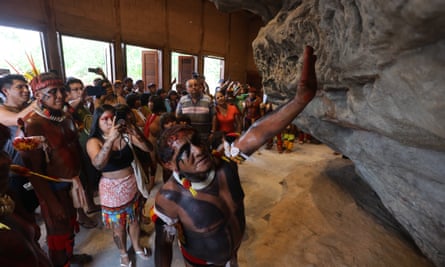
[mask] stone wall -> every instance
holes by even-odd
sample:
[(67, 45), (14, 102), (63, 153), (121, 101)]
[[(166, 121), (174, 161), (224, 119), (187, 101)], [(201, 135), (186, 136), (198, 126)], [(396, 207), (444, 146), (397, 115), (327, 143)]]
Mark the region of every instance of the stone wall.
[[(300, 56), (305, 45), (313, 46), (318, 57), (317, 68), (319, 91), (316, 98), (296, 120), (297, 125), (336, 150), (346, 155), (355, 163), (356, 171), (375, 191), (392, 214), (410, 234), (422, 252), (438, 266), (445, 266), (445, 74), (445, 2), (440, 0), (422, 1), (382, 1), (335, 0), (281, 1), (239, 1), (221, 0), (214, 4), (222, 10), (233, 11), (237, 5), (261, 16), (267, 25), (261, 29), (253, 44), (256, 63), (263, 77), (263, 85), (273, 102), (280, 104), (295, 93), (294, 87), (299, 78), (301, 63)], [(256, 10), (253, 2), (259, 6)]]

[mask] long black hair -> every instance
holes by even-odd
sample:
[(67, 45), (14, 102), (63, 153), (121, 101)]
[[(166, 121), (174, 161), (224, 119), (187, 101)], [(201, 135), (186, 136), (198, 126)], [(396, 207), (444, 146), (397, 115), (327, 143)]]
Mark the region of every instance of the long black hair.
[(100, 125), (99, 124), (100, 118), (104, 112), (108, 111), (112, 113), (113, 114), (115, 114), (115, 109), (112, 105), (105, 104), (96, 108), (93, 115), (92, 123), (90, 131), (89, 138), (95, 137), (103, 141), (104, 141), (103, 135), (103, 131), (100, 129)]

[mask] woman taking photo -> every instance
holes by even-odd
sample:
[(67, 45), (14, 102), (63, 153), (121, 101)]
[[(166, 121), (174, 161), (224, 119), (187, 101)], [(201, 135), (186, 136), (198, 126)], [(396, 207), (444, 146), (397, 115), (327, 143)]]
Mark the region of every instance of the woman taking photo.
[(147, 260), (151, 252), (141, 247), (139, 243), (140, 229), (139, 223), (144, 202), (138, 190), (135, 176), (131, 164), (133, 160), (133, 153), (129, 143), (134, 147), (137, 147), (144, 151), (148, 152), (149, 148), (143, 136), (137, 133), (135, 129), (136, 126), (129, 122), (121, 123), (121, 120), (116, 119), (115, 112), (115, 108), (110, 105), (104, 105), (97, 108), (94, 113), (89, 139), (87, 142), (87, 151), (94, 167), (103, 172), (99, 184), (99, 195), (102, 208), (102, 217), (105, 227), (113, 229), (113, 238), (120, 252), (120, 262), (121, 266), (131, 266), (126, 247), (127, 234), (126, 230), (128, 225), (129, 234), (135, 253), (142, 259)]

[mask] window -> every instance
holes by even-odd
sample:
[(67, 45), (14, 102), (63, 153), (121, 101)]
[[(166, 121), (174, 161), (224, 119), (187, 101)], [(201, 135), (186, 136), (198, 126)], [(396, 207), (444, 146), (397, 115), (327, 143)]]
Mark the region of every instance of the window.
[(28, 30), (9, 27), (0, 26), (0, 36), (2, 37), (1, 44), (2, 49), (0, 49), (0, 75), (8, 73), (14, 73), (24, 74), (24, 73), (32, 70), (30, 60), (34, 61), (36, 67), (38, 71), (42, 72), (46, 71), (42, 44), (41, 33), (37, 31)]
[(209, 86), (210, 92), (210, 93), (214, 95), (220, 79), (224, 79), (224, 59), (222, 58), (213, 57), (209, 56), (205, 56), (207, 57), (204, 57), (204, 74), (205, 80)]
[[(152, 83), (156, 84), (158, 88), (161, 87), (160, 84), (162, 80), (162, 71), (160, 71), (162, 68), (162, 52), (159, 50), (151, 49), (135, 46), (130, 45), (126, 45), (126, 56), (127, 76), (132, 78), (135, 83), (138, 80), (143, 80), (145, 85)], [(147, 91), (147, 87), (145, 86), (144, 90)]]
[[(192, 78), (193, 72), (197, 72), (197, 57), (195, 56), (173, 52), (172, 51), (171, 59), (172, 63), (171, 64), (171, 75), (172, 79), (176, 78), (177, 82), (177, 83), (181, 83), (185, 85), (185, 83), (187, 80)], [(175, 88), (174, 84), (172, 88)]]
[(79, 38), (63, 35), (62, 35), (61, 39), (63, 55), (64, 68), (66, 77), (75, 77), (81, 79), (86, 85), (93, 84), (94, 79), (102, 77), (95, 73), (87, 71), (90, 68), (95, 68), (99, 67), (102, 68), (105, 74), (111, 82), (113, 78), (112, 64), (112, 44), (105, 42)]

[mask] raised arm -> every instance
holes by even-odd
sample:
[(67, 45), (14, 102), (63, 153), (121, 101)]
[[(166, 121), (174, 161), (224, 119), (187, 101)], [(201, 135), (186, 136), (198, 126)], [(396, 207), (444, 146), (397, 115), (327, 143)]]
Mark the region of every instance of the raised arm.
[(115, 123), (116, 117), (113, 117), (113, 126), (110, 131), (109, 135), (107, 137), (103, 143), (99, 138), (95, 137), (90, 137), (86, 144), (86, 149), (87, 153), (91, 160), (92, 165), (98, 170), (102, 170), (107, 164), (111, 154), (113, 143), (120, 135), (119, 130), (120, 125)]
[(17, 125), (17, 121), (19, 118), (23, 118), (29, 113), (34, 110), (36, 104), (34, 100), (32, 103), (22, 110), (20, 112), (16, 113), (8, 110), (2, 106), (0, 106), (0, 123), (4, 124), (6, 126), (13, 126)]
[(238, 139), (233, 143), (238, 149), (246, 155), (250, 155), (260, 147), (268, 140), (284, 129), (305, 107), (314, 97), (317, 87), (317, 83), (315, 69), (315, 65), (316, 57), (313, 53), (313, 48), (307, 45), (304, 50), (303, 59), (303, 66), (300, 80), (295, 97), (285, 104), (256, 122)]

